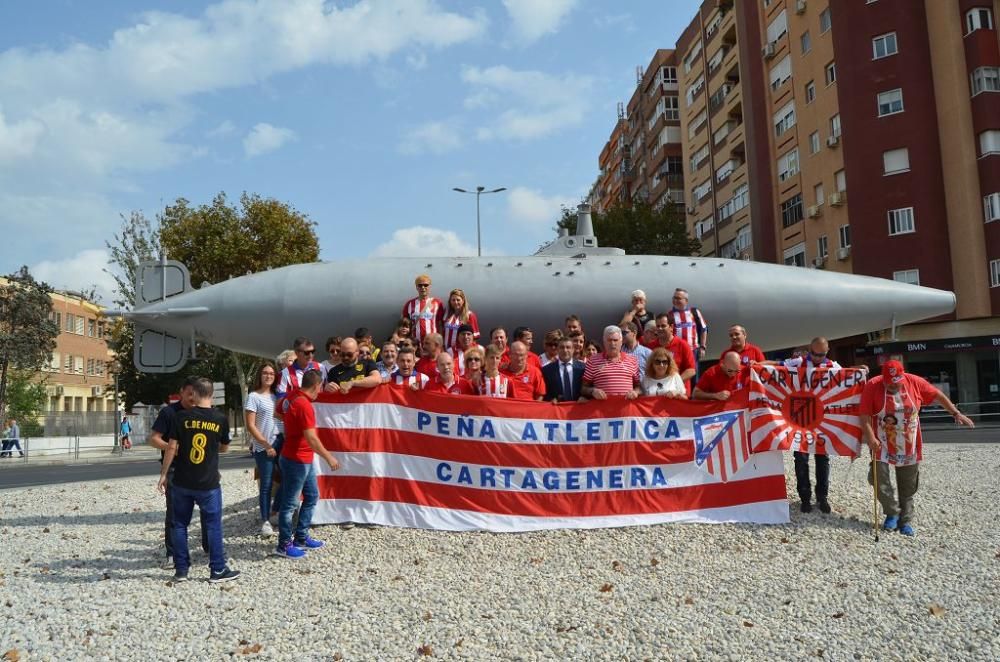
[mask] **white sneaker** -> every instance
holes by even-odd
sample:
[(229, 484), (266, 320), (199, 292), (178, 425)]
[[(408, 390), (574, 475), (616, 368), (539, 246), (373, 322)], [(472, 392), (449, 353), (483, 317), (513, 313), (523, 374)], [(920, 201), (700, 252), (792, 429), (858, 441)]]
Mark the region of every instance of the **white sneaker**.
[(269, 520), (262, 523), (260, 534), (264, 537), (272, 537), (274, 534), (274, 530)]

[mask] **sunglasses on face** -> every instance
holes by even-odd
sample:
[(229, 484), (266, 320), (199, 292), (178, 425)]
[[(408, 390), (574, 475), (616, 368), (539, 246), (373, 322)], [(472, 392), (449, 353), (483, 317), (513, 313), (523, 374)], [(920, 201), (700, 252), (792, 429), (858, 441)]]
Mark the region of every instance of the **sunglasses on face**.
[(314, 347), (309, 349), (304, 349), (296, 350), (300, 353), (308, 355), (315, 355), (315, 351)]
[(481, 359), (477, 357), (470, 357), (466, 359), (466, 362), (482, 362), (482, 359)]
[(430, 284), (423, 283), (419, 283), (415, 286), (418, 288), (426, 288), (430, 287)]
[(670, 364), (670, 360), (656, 360), (655, 363), (657, 365), (661, 365), (665, 366)]

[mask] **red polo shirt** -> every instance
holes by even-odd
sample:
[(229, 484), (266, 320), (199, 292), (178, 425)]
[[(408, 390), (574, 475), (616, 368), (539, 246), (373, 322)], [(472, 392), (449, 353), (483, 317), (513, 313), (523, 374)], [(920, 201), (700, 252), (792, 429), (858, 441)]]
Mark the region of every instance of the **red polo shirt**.
[(508, 368), (499, 371), (508, 378), (513, 398), (517, 399), (532, 400), (536, 400), (544, 396), (546, 390), (543, 377), (540, 370), (529, 364), (528, 363), (522, 372), (515, 374)]

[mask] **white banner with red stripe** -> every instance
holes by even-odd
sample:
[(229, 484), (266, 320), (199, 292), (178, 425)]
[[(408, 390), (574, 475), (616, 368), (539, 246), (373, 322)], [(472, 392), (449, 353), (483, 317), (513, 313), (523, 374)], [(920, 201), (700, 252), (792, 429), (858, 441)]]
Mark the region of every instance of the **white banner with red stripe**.
[(788, 450), (814, 454), (857, 457), (860, 451), (861, 431), (858, 409), (867, 374), (860, 368), (804, 368), (792, 369), (768, 365), (753, 366), (749, 395), (751, 430), (750, 439), (753, 452)]
[(342, 464), (336, 473), (316, 457), (320, 502), (314, 514), (314, 523), (352, 522), (447, 530), (487, 530), (501, 532), (562, 528), (594, 528), (670, 522), (737, 522), (782, 523), (789, 521), (781, 453), (750, 453), (748, 442), (748, 404), (745, 396), (733, 402), (691, 402), (659, 398), (625, 399), (559, 404), (425, 393), (385, 387), (343, 396), (324, 394), (314, 403), (320, 440)]

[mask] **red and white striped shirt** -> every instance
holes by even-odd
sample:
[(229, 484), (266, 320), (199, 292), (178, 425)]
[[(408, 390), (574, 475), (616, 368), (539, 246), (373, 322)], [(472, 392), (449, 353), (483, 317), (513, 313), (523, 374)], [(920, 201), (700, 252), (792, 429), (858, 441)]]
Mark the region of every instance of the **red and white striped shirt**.
[(425, 387), (429, 381), (428, 377), (422, 373), (414, 372), (405, 377), (396, 372), (389, 379), (389, 384), (394, 387), (407, 388), (415, 384), (421, 389)]
[(413, 325), (412, 335), (418, 344), (427, 334), (436, 333), (443, 328), (444, 314), (444, 305), (440, 299), (432, 297), (422, 300), (418, 297), (408, 300), (402, 310), (402, 317), (410, 319)]
[(601, 353), (587, 359), (583, 380), (600, 389), (608, 395), (624, 395), (633, 389), (640, 381), (638, 362), (634, 356), (622, 352), (617, 361), (609, 361), (605, 354)]
[(510, 386), (510, 380), (501, 373), (494, 377), (490, 377), (483, 375), (481, 384), (478, 388), (479, 395), (494, 398), (508, 398), (513, 397), (513, 390)]
[(675, 335), (679, 336), (693, 348), (699, 347), (701, 333), (707, 330), (707, 325), (699, 309), (694, 307), (689, 307), (683, 310), (672, 308), (668, 314), (675, 325)]
[(476, 340), (480, 337), (480, 332), (477, 317), (475, 313), (470, 311), (467, 322), (462, 322), (460, 318), (457, 314), (451, 314), (443, 318), (442, 334), (444, 339), (444, 348), (451, 348), (457, 346), (458, 342), (458, 328), (463, 324), (469, 324), (473, 329), (473, 335)]

